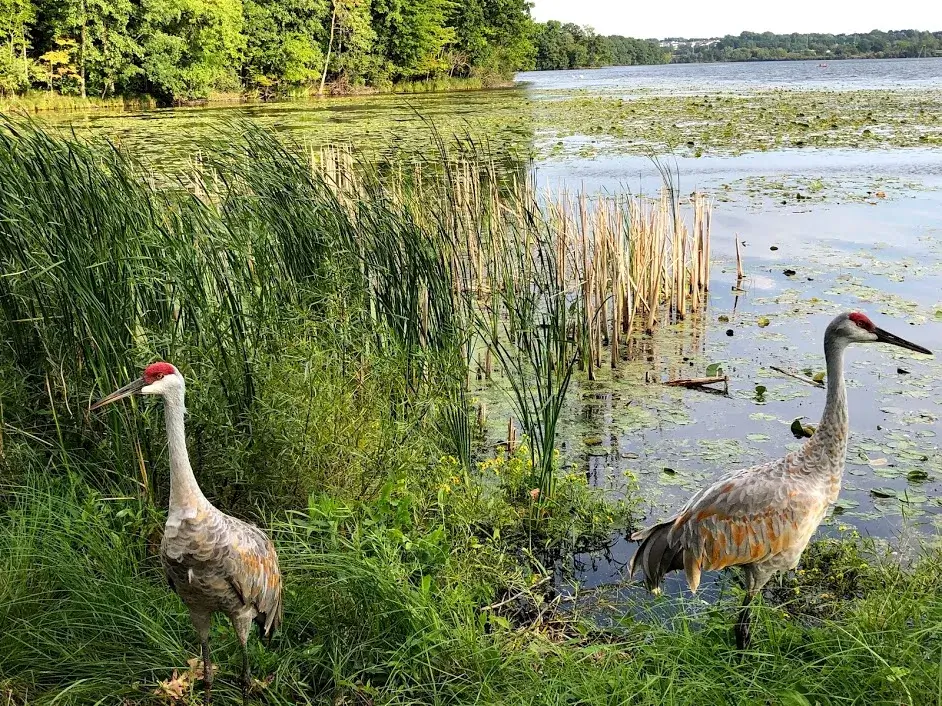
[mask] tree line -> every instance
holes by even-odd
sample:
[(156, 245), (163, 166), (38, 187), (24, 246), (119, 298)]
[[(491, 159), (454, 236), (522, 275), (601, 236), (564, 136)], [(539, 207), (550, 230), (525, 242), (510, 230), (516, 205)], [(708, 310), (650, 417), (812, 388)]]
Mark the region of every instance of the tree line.
[(527, 0), (231, 0), (0, 0), (0, 95), (18, 94), (34, 88), (78, 96), (151, 95), (166, 104), (204, 97), (214, 92), (254, 91), (263, 95), (301, 90), (323, 92), (326, 84), (337, 90), (360, 85), (382, 86), (391, 82), (447, 77), (501, 77), (532, 64), (531, 22)]
[(563, 24), (556, 20), (534, 25), (532, 36), (535, 49), (534, 66), (537, 70), (553, 70), (620, 65), (653, 64), (667, 63), (671, 57), (671, 50), (661, 47), (656, 40), (642, 40), (616, 35), (606, 36), (597, 34), (591, 27), (581, 27), (572, 23)]
[(529, 0), (195, 0), (0, 0), (0, 97), (39, 89), (77, 96), (150, 95), (164, 105), (207, 97), (213, 93), (252, 93), (265, 97), (288, 93), (348, 92), (360, 86), (384, 87), (396, 82), (476, 77), (485, 85), (524, 69), (552, 70), (619, 65), (816, 58), (886, 58), (942, 55), (942, 33), (907, 30), (861, 34), (799, 34), (745, 33), (714, 40), (645, 40), (615, 35), (606, 36), (572, 23), (532, 21)]
[(534, 26), (532, 37), (534, 48), (534, 67), (539, 70), (571, 69), (617, 65), (676, 63), (754, 61), (789, 59), (908, 58), (942, 56), (942, 32), (910, 30), (884, 31), (875, 30), (865, 34), (784, 34), (744, 32), (737, 36), (730, 35), (717, 39), (670, 38), (661, 41), (599, 35), (590, 27), (549, 21)]
[(677, 63), (775, 60), (790, 59), (907, 58), (942, 56), (942, 32), (933, 32), (913, 30), (883, 31), (875, 30), (865, 34), (784, 34), (744, 32), (737, 36), (729, 35), (712, 42), (701, 40), (671, 40), (673, 48), (672, 61)]

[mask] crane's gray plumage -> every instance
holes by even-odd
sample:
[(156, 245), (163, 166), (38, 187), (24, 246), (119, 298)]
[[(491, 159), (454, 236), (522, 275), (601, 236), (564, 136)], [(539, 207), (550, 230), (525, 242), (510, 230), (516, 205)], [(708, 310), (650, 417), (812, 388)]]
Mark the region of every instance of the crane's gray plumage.
[(814, 435), (798, 450), (780, 459), (731, 473), (694, 495), (678, 514), (668, 520), (633, 534), (631, 539), (641, 542), (630, 563), (630, 575), (641, 567), (648, 590), (657, 591), (667, 572), (683, 569), (691, 591), (697, 591), (702, 572), (740, 565), (745, 571), (746, 597), (736, 630), (737, 644), (744, 648), (749, 642), (749, 604), (776, 572), (793, 569), (829, 507), (838, 497), (844, 468), (849, 429), (843, 362), (844, 349), (851, 343), (886, 342), (925, 354), (932, 352), (879, 329), (862, 313), (839, 314), (825, 331), (825, 354), (827, 366), (827, 399), (821, 421)]
[(191, 619), (200, 637), (204, 663), (204, 679), (207, 702), (211, 700), (212, 670), (209, 647), (209, 634), (212, 614), (219, 611), (228, 617), (236, 630), (243, 650), (243, 703), (247, 701), (250, 675), (246, 645), (253, 621), (257, 624), (264, 639), (268, 641), (280, 624), (282, 616), (281, 579), (276, 552), (270, 539), (258, 527), (222, 513), (207, 500), (199, 488), (190, 465), (185, 443), (184, 414), (185, 383), (178, 370), (168, 363), (156, 363), (146, 368), (143, 377), (92, 405), (95, 409), (132, 394), (154, 394), (163, 396), (171, 472), (169, 511), (160, 550), (161, 559), (168, 582), (189, 609)]

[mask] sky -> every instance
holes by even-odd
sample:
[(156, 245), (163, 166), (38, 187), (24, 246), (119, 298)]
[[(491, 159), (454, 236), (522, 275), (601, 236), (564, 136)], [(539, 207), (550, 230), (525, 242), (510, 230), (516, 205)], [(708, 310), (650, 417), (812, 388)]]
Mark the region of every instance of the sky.
[(805, 32), (839, 33), (868, 32), (874, 29), (913, 29), (942, 31), (942, 0), (792, 0), (781, 2), (766, 0), (670, 0), (666, 2), (655, 2), (624, 0), (533, 0), (532, 16), (539, 21), (554, 19), (593, 27), (601, 34), (614, 34), (642, 38), (689, 37), (713, 37), (749, 31), (769, 31), (777, 33)]

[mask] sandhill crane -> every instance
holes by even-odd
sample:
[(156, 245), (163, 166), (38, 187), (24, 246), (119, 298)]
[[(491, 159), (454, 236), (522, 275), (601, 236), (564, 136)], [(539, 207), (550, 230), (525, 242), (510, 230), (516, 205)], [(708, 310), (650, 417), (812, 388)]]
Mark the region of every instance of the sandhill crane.
[(134, 394), (163, 396), (171, 473), (169, 510), (160, 550), (162, 564), (169, 584), (188, 608), (191, 620), (200, 637), (204, 670), (205, 701), (211, 703), (213, 678), (209, 640), (212, 613), (221, 612), (228, 617), (237, 633), (243, 653), (242, 698), (246, 705), (251, 680), (247, 647), (247, 640), (254, 620), (267, 642), (280, 623), (282, 615), (281, 580), (276, 552), (270, 539), (258, 527), (222, 513), (207, 500), (199, 488), (190, 464), (185, 442), (184, 415), (185, 382), (179, 371), (169, 363), (159, 362), (146, 367), (142, 377), (91, 405), (93, 410)]
[(827, 373), (827, 396), (824, 411), (816, 432), (800, 449), (774, 461), (733, 472), (693, 496), (678, 514), (666, 521), (633, 534), (630, 539), (641, 542), (630, 564), (630, 576), (641, 566), (648, 589), (656, 592), (666, 573), (683, 568), (690, 590), (695, 593), (703, 571), (743, 566), (746, 594), (734, 631), (739, 649), (747, 647), (750, 639), (750, 604), (775, 572), (795, 569), (805, 547), (821, 522), (829, 505), (837, 499), (844, 469), (849, 429), (843, 366), (844, 351), (849, 344), (884, 342), (929, 355), (931, 351), (877, 328), (864, 313), (841, 313), (826, 327), (824, 342)]

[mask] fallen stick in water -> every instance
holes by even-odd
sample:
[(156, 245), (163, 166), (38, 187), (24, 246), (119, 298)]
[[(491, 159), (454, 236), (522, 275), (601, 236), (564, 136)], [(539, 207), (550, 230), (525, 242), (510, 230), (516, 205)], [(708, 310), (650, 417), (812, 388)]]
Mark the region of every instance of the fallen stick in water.
[(779, 373), (802, 381), (819, 388), (825, 388), (823, 382), (818, 382), (809, 377), (774, 366), (769, 366), (770, 369)]
[(728, 376), (715, 376), (699, 378), (669, 380), (663, 383), (668, 386), (673, 386), (689, 388), (695, 388), (718, 383), (723, 383), (728, 386)]

